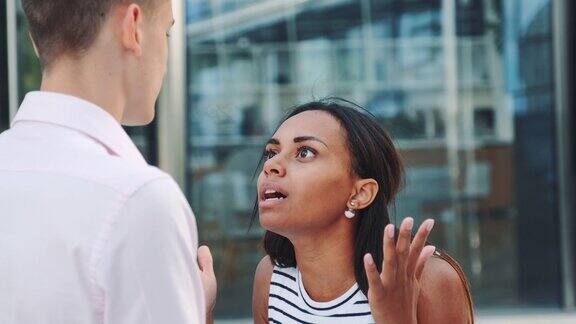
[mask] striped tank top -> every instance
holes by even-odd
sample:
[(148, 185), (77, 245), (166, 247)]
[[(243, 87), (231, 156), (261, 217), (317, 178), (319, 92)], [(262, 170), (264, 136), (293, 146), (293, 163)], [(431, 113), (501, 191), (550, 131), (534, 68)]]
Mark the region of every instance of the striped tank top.
[(304, 289), (300, 273), (296, 268), (286, 268), (274, 267), (270, 285), (268, 304), (268, 317), (269, 323), (328, 323), (332, 324), (345, 323), (363, 324), (370, 323), (374, 323), (371, 313), (367, 298), (356, 284), (341, 296), (329, 302), (317, 302), (312, 300)]

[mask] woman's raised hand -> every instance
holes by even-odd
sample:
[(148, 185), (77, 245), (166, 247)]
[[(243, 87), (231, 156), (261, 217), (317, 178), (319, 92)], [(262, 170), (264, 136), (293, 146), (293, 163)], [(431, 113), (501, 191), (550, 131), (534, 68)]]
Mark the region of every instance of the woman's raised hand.
[(213, 267), (213, 258), (211, 254), (210, 249), (206, 246), (201, 246), (198, 250), (198, 262), (200, 269), (200, 274), (202, 282), (204, 292), (206, 307), (206, 323), (211, 324), (213, 323), (213, 311), (215, 306), (217, 293), (217, 282)]
[(400, 227), (398, 239), (395, 244), (394, 238), (395, 234), (394, 225), (390, 224), (385, 227), (383, 238), (383, 254), (382, 273), (379, 273), (373, 259), (369, 253), (364, 256), (364, 264), (369, 284), (368, 297), (373, 318), (377, 324), (417, 324), (417, 304), (421, 285), (420, 280), (425, 263), (431, 257), (435, 250), (435, 246), (425, 246), (427, 238), (433, 227), (435, 220), (429, 219), (423, 222), (411, 243), (411, 235), (414, 222), (413, 218), (405, 218)]

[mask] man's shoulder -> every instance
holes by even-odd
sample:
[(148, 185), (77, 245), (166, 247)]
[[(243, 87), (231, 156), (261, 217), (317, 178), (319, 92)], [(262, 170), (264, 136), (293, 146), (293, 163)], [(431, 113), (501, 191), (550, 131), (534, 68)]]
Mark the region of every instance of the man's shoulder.
[(130, 196), (141, 187), (152, 181), (159, 179), (171, 179), (170, 175), (156, 167), (149, 165), (143, 160), (134, 161), (107, 153), (101, 149), (95, 150), (96, 145), (87, 145), (85, 138), (79, 137), (70, 138), (66, 141), (40, 141), (36, 138), (32, 141), (22, 140), (23, 136), (10, 136), (9, 131), (2, 134), (0, 138), (0, 147), (5, 154), (0, 155), (0, 171), (16, 172), (25, 178), (29, 174), (46, 174), (65, 179), (75, 179), (99, 186), (104, 190), (112, 190), (124, 196)]
[(50, 147), (44, 151), (41, 147), (34, 152), (32, 148), (19, 148), (18, 152), (10, 151), (10, 156), (0, 156), (0, 171), (16, 174), (24, 178), (33, 179), (28, 175), (37, 174), (45, 174), (53, 177), (55, 182), (61, 179), (64, 183), (73, 178), (79, 181), (78, 186), (83, 182), (92, 186), (96, 185), (105, 191), (113, 191), (123, 196), (129, 196), (141, 187), (150, 182), (159, 179), (171, 179), (170, 175), (156, 167), (149, 165), (145, 162), (137, 163), (115, 156), (98, 153), (58, 149), (50, 151)]
[(91, 161), (83, 165), (78, 165), (80, 176), (84, 176), (88, 179), (110, 187), (118, 191), (127, 196), (131, 195), (147, 184), (163, 179), (169, 182), (173, 182), (172, 178), (169, 174), (154, 166), (145, 163), (139, 164), (124, 160), (125, 159), (114, 157), (107, 157), (97, 161)]

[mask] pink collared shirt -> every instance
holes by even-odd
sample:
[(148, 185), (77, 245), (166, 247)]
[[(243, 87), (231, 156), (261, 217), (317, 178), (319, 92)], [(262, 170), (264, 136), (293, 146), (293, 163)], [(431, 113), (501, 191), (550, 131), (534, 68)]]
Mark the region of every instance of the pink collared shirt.
[(205, 310), (202, 286), (196, 259), (197, 233), (195, 218), (182, 192), (169, 175), (147, 164), (124, 130), (110, 114), (95, 105), (75, 97), (50, 92), (32, 92), (27, 95), (9, 130), (0, 135), (0, 324), (23, 323), (115, 323), (122, 324), (139, 323), (205, 323)]

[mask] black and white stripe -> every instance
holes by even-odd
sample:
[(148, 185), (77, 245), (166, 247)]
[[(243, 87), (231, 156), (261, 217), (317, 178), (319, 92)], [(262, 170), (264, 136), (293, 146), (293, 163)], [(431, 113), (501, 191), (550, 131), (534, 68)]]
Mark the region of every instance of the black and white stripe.
[(359, 324), (374, 323), (366, 297), (356, 284), (340, 297), (328, 302), (317, 302), (311, 299), (306, 292), (303, 286), (300, 274), (297, 268), (283, 268), (275, 267), (272, 275), (269, 296), (269, 301), (268, 314), (270, 323), (306, 323), (321, 324), (328, 323), (332, 324), (349, 323)]

